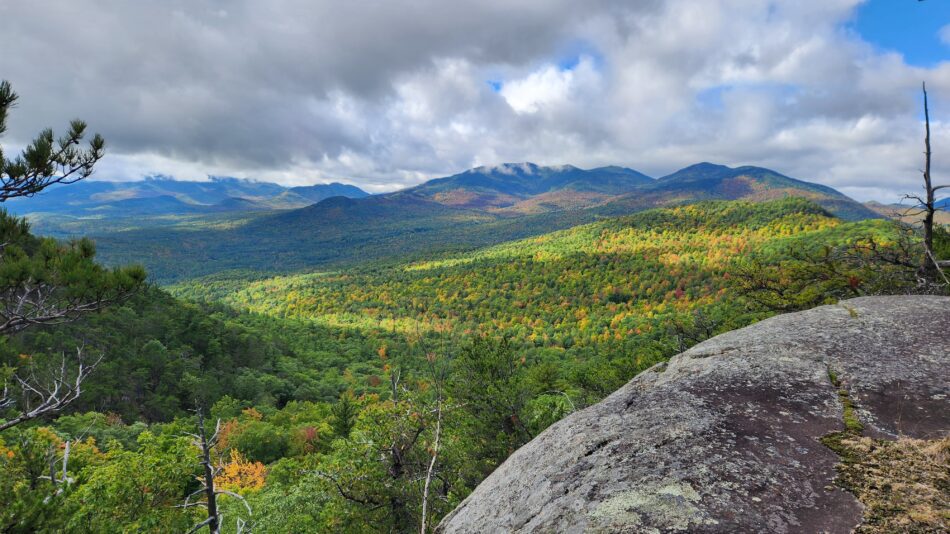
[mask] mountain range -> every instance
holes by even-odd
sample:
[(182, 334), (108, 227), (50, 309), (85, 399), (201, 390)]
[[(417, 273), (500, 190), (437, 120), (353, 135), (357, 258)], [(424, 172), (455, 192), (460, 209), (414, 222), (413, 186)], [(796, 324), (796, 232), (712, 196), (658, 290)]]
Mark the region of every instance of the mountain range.
[(7, 209), (17, 214), (40, 213), (79, 217), (135, 217), (140, 216), (198, 214), (300, 208), (334, 196), (357, 198), (368, 196), (366, 192), (353, 185), (336, 183), (294, 187), (286, 187), (272, 183), (224, 177), (213, 177), (207, 181), (180, 181), (165, 177), (153, 177), (144, 180), (124, 182), (88, 180), (66, 186), (53, 186), (32, 199), (20, 198), (12, 199), (6, 203)]
[(499, 214), (518, 215), (575, 209), (592, 209), (602, 215), (618, 215), (649, 208), (707, 200), (746, 200), (759, 201), (794, 196), (811, 199), (836, 215), (848, 219), (876, 218), (878, 214), (830, 187), (795, 179), (765, 168), (749, 166), (734, 168), (705, 162), (690, 166), (657, 179), (632, 169), (614, 166), (585, 170), (569, 165), (544, 167), (529, 163), (506, 164), (489, 167), (478, 167), (449, 177), (436, 179), (403, 191), (447, 206), (477, 209)]
[(482, 166), (448, 177), (435, 179), (405, 191), (445, 205), (468, 208), (485, 209), (502, 213), (532, 213), (562, 209), (568, 209), (597, 204), (654, 182), (653, 178), (632, 169), (620, 167), (603, 167), (586, 170), (569, 165), (544, 167), (531, 163), (511, 163), (489, 167)]
[(357, 263), (463, 251), (649, 209), (713, 200), (765, 201), (786, 197), (802, 197), (815, 202), (829, 213), (847, 220), (878, 218), (883, 215), (829, 187), (798, 180), (761, 167), (730, 167), (708, 163), (698, 163), (657, 179), (629, 168), (610, 166), (584, 170), (573, 166), (540, 166), (529, 162), (480, 167), (392, 193), (369, 195), (356, 187), (337, 184), (292, 188), (261, 182), (223, 178), (202, 182), (180, 182), (163, 178), (134, 182), (86, 182), (50, 190), (29, 201), (8, 204), (16, 213), (28, 213), (37, 231), (61, 237), (89, 235), (97, 241), (101, 258), (112, 264), (143, 262), (155, 279), (164, 282), (234, 269), (261, 272), (280, 272), (343, 267)]

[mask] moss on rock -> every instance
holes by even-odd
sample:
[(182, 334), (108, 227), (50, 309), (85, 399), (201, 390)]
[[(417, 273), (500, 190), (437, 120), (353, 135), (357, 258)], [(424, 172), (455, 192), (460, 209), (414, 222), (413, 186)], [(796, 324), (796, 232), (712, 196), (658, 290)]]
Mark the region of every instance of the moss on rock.
[(840, 485), (853, 492), (865, 507), (863, 523), (854, 531), (860, 534), (903, 533), (939, 533), (950, 532), (950, 437), (934, 440), (922, 440), (903, 437), (895, 441), (881, 440), (841, 433), (824, 441), (843, 458), (838, 467), (839, 476), (836, 480)]

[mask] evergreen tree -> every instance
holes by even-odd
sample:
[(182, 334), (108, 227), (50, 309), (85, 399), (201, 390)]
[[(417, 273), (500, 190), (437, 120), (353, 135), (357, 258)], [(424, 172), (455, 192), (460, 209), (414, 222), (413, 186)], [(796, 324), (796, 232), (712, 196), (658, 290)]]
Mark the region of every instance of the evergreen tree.
[[(85, 239), (64, 243), (33, 236), (26, 221), (0, 211), (0, 336), (8, 335), (35, 325), (63, 323), (127, 298), (144, 284), (145, 274), (141, 267), (107, 269), (94, 262), (95, 248), (92, 242)], [(0, 363), (0, 418), (0, 432), (20, 423), (60, 411), (80, 395), (83, 382), (102, 357), (92, 355), (84, 343), (71, 352), (52, 359), (27, 357)], [(65, 137), (55, 140), (51, 129), (44, 130), (16, 159), (6, 159), (0, 146), (0, 202), (17, 197), (29, 197), (54, 184), (67, 184), (86, 178), (92, 173), (94, 164), (103, 156), (104, 141), (97, 133), (85, 149), (78, 148), (87, 125), (75, 119)], [(5, 131), (8, 114), (18, 98), (7, 81), (0, 83), (0, 135)]]

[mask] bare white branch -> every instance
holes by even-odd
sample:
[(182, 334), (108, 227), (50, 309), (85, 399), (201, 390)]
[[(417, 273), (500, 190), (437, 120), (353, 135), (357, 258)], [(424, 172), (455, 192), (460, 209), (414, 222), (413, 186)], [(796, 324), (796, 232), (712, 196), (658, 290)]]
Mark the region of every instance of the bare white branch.
[[(23, 422), (60, 412), (81, 395), (83, 383), (102, 360), (101, 353), (93, 362), (86, 362), (84, 345), (76, 348), (76, 357), (67, 357), (66, 353), (62, 354), (59, 365), (46, 370), (46, 376), (38, 376), (36, 365), (28, 365), (26, 370), (19, 370), (12, 377), (16, 387), (19, 391), (22, 402), (20, 413), (11, 419), (0, 422), (0, 432)], [(8, 407), (16, 404), (15, 395), (8, 384), (5, 383), (0, 405)]]

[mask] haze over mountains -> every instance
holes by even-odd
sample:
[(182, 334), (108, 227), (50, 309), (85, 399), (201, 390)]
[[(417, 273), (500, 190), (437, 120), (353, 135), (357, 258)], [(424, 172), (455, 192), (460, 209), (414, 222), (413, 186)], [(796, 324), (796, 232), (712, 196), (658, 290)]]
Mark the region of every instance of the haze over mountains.
[(198, 276), (231, 269), (276, 272), (345, 266), (360, 261), (411, 257), (415, 254), (458, 252), (652, 208), (715, 200), (765, 201), (790, 196), (810, 199), (834, 215), (851, 221), (882, 216), (832, 188), (791, 178), (768, 169), (748, 166), (735, 168), (703, 162), (656, 179), (632, 169), (614, 166), (586, 170), (571, 166), (540, 166), (529, 162), (477, 168), (392, 193), (368, 195), (357, 187), (335, 184), (290, 188), (268, 183), (220, 178), (205, 182), (179, 182), (165, 178), (133, 182), (84, 182), (46, 192), (22, 206), (35, 210), (30, 216), (39, 232), (65, 237), (86, 234), (97, 240), (101, 257), (109, 263), (142, 262), (158, 281), (172, 281), (184, 276)]

